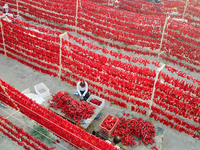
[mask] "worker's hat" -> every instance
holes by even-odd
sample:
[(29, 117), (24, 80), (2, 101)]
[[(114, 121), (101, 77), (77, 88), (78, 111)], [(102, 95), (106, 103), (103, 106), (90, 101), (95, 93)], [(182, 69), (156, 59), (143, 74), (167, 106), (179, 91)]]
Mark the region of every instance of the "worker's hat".
[(6, 4), (2, 7), (4, 8), (8, 8), (8, 4)]

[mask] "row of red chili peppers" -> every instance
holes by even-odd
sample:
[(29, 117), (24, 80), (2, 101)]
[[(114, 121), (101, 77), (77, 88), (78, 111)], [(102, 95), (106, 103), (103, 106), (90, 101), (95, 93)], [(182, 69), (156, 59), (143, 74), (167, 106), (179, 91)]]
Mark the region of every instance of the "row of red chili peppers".
[(0, 114), (0, 124), (1, 128), (0, 129), (2, 133), (10, 138), (14, 141), (18, 143), (19, 146), (23, 146), (24, 149), (28, 150), (32, 149), (29, 147), (31, 147), (36, 150), (40, 150), (43, 149), (48, 150), (52, 150), (55, 148), (50, 148), (38, 140), (36, 139), (26, 132), (21, 128), (20, 128), (2, 116)]
[[(160, 57), (167, 61), (173, 62), (173, 63), (182, 66), (180, 67), (184, 67), (188, 69), (189, 70), (193, 71), (200, 72), (200, 69), (197, 69), (189, 65), (187, 65), (183, 63), (180, 61), (176, 61), (168, 57), (166, 57), (162, 54)], [(94, 39), (102, 43), (105, 42), (106, 45), (110, 45), (112, 47), (114, 46), (115, 47), (117, 46), (117, 47), (125, 50), (126, 51), (134, 51), (131, 49), (126, 47), (120, 46), (120, 47), (118, 46), (114, 44), (111, 44), (111, 45), (107, 42), (101, 40), (95, 37), (91, 36), (88, 35), (80, 31), (78, 31), (78, 33), (83, 34), (85, 36), (89, 36), (89, 38), (93, 39), (94, 41)], [(142, 52), (138, 50), (135, 50), (136, 53), (146, 55), (156, 56), (158, 55), (151, 52)], [(43, 25), (44, 24), (50, 26), (54, 28), (60, 28), (62, 30), (66, 30), (66, 29), (70, 31), (71, 31), (73, 30), (68, 28), (64, 29), (63, 27), (59, 27), (48, 23), (43, 22)], [(41, 21), (39, 22), (36, 20), (32, 18), (28, 17), (26, 17), (26, 16), (22, 14), (22, 16), (30, 20), (32, 20), (39, 23), (42, 23)], [(189, 60), (191, 62), (196, 64), (196, 63)], [(145, 62), (144, 65), (146, 64)]]

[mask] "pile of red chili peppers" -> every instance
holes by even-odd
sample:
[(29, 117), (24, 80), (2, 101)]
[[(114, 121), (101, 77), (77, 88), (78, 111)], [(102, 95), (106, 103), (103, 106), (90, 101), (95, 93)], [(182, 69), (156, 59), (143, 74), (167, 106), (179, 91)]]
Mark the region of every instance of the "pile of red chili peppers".
[(119, 117), (118, 125), (116, 129), (112, 135), (112, 137), (116, 136), (120, 136), (122, 139), (122, 144), (125, 145), (130, 145), (132, 146), (137, 143), (136, 142), (132, 140), (136, 139), (132, 136), (135, 136), (139, 138), (145, 145), (146, 147), (149, 143), (151, 144), (155, 143), (155, 139), (152, 138), (156, 135), (155, 128), (152, 123), (145, 121), (143, 121), (140, 117), (139, 119), (135, 118), (130, 119), (130, 118), (126, 120), (125, 118), (121, 117), (120, 119)]
[(90, 102), (98, 106), (99, 106), (103, 103), (99, 100), (97, 99), (94, 99), (90, 100)]
[(73, 118), (74, 121), (75, 119), (75, 123), (80, 124), (82, 120), (82, 119), (86, 119), (91, 117), (94, 113), (94, 109), (96, 109), (96, 107), (88, 103), (84, 102), (80, 102), (74, 99), (72, 99), (69, 95), (68, 97), (68, 93), (64, 91), (61, 91), (54, 95), (53, 94), (53, 98), (54, 99), (50, 100), (57, 103), (50, 103), (50, 105), (48, 106), (55, 108), (57, 110), (59, 108), (61, 108), (61, 112), (63, 112), (67, 118)]

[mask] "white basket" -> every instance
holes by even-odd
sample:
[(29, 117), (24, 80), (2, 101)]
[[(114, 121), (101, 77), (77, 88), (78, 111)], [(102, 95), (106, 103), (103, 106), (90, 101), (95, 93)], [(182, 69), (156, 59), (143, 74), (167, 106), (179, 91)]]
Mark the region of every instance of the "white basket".
[(46, 100), (47, 99), (51, 96), (50, 92), (46, 85), (44, 83), (40, 83), (34, 86), (34, 88), (36, 93), (44, 99)]
[(42, 104), (44, 101), (44, 99), (40, 96), (36, 94), (32, 93), (27, 93), (29, 94), (24, 94), (31, 99), (36, 101), (38, 104)]
[[(92, 104), (92, 105), (100, 108), (103, 109), (105, 105), (105, 100), (97, 96), (93, 95), (91, 95), (87, 100), (88, 103)], [(96, 99), (102, 102), (100, 106), (99, 106), (95, 104), (90, 102), (92, 99)]]

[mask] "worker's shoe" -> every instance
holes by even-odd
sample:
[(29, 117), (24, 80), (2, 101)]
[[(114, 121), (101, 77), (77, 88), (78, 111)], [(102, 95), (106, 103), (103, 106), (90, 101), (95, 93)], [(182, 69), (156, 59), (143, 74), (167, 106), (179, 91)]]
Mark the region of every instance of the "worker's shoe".
[(78, 92), (75, 92), (74, 95), (79, 96)]

